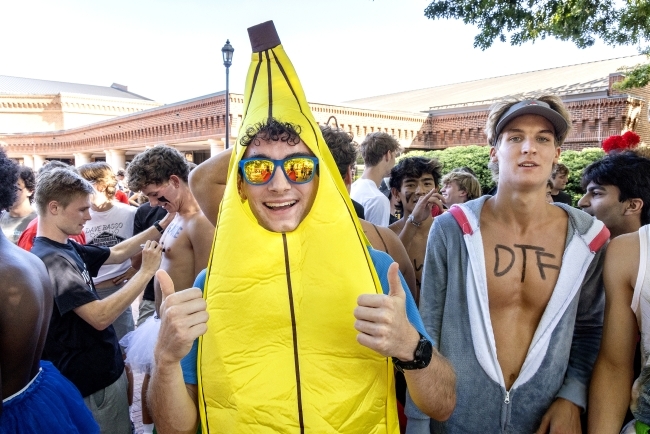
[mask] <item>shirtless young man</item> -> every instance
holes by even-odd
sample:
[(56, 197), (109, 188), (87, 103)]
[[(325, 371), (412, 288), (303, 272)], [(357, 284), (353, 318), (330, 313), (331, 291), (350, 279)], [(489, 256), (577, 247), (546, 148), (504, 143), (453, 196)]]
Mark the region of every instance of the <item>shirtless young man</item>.
[[(176, 212), (176, 216), (159, 241), (165, 246), (161, 266), (170, 276), (178, 288), (191, 287), (198, 273), (207, 266), (214, 235), (214, 227), (203, 214), (188, 185), (189, 166), (183, 155), (175, 149), (164, 145), (160, 145), (149, 149), (135, 157), (128, 167), (129, 190), (142, 192), (148, 198), (151, 206), (161, 206), (170, 213)], [(160, 288), (156, 283), (156, 311), (160, 305)]]
[[(99, 429), (85, 405), (79, 391), (48, 362), (41, 361), (54, 300), (53, 290), (43, 262), (33, 255), (16, 246), (0, 230), (0, 280), (4, 283), (0, 287), (0, 390), (2, 401), (0, 408), (0, 432), (40, 433), (45, 431), (49, 433), (98, 433)], [(0, 212), (9, 209), (17, 196), (15, 188), (19, 167), (0, 149), (0, 178), (4, 180), (0, 187)]]
[[(589, 433), (619, 433), (628, 405), (637, 423), (647, 430), (650, 423), (649, 375), (650, 327), (648, 305), (650, 298), (650, 283), (648, 268), (650, 209), (650, 160), (630, 151), (618, 153), (611, 153), (604, 158), (591, 164), (583, 171), (582, 184), (587, 186), (587, 194), (578, 202), (582, 209), (598, 218), (610, 229), (612, 241), (608, 247), (603, 273), (606, 298), (603, 338), (594, 370), (589, 393)], [(641, 365), (633, 366), (639, 331), (641, 332)], [(633, 374), (639, 377), (632, 387)], [(634, 433), (634, 422), (629, 427)], [(630, 389), (633, 397), (630, 402)]]
[(426, 327), (443, 355), (450, 359), (457, 374), (458, 405), (448, 422), (441, 423), (421, 418), (414, 406), (407, 406), (409, 432), (462, 433), (476, 431), (526, 433), (566, 432), (581, 433), (580, 414), (586, 407), (587, 390), (602, 331), (603, 291), (600, 282), (603, 247), (610, 235), (604, 225), (587, 214), (562, 204), (550, 205), (545, 200), (546, 184), (571, 124), (568, 112), (558, 97), (543, 96), (535, 100), (508, 99), (495, 104), (489, 114), (486, 129), (490, 150), (490, 165), (498, 178), (498, 193), (453, 208), (435, 220), (429, 239), (424, 269), (420, 309)]
[(417, 303), (419, 300), (422, 275), (422, 269), (424, 261), (428, 235), (433, 222), (432, 207), (437, 206), (442, 211), (442, 197), (437, 192), (437, 187), (441, 177), (440, 171), (441, 165), (437, 160), (420, 157), (408, 157), (403, 159), (391, 170), (390, 185), (392, 195), (397, 197), (402, 210), (402, 218), (388, 227), (401, 238), (400, 239), (407, 251), (416, 275), (416, 284), (414, 291)]

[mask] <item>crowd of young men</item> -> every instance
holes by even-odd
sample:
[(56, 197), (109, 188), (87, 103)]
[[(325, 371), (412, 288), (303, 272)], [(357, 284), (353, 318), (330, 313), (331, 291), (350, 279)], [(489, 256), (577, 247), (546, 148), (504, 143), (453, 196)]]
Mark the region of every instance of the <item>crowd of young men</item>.
[[(0, 429), (28, 425), (33, 431), (131, 433), (124, 364), (113, 323), (152, 282), (155, 295), (141, 305), (143, 311), (160, 313), (150, 337), (151, 379), (146, 397), (158, 432), (246, 432), (266, 429), (276, 432), (394, 432), (398, 430), (393, 367), (402, 373), (408, 388), (406, 433), (529, 432), (620, 432), (632, 392), (632, 421), (627, 432), (648, 432), (650, 421), (650, 322), (650, 278), (646, 273), (650, 260), (650, 160), (633, 152), (613, 153), (587, 167), (581, 177), (586, 193), (574, 209), (562, 193), (569, 171), (557, 162), (572, 121), (557, 96), (501, 100), (491, 108), (485, 129), (490, 148), (489, 166), (498, 182), (496, 194), (482, 196), (476, 177), (459, 168), (442, 177), (438, 161), (409, 156), (394, 164), (400, 145), (385, 133), (372, 133), (360, 146), (367, 167), (361, 179), (352, 183), (357, 150), (350, 134), (334, 128), (318, 127), (311, 114), (294, 109), (305, 105), (303, 92), (271, 22), (249, 29), (255, 56), (250, 70), (265, 68), (283, 80), (271, 80), (273, 92), (254, 81), (246, 92), (251, 101), (237, 145), (200, 165), (192, 174), (181, 153), (162, 145), (138, 155), (128, 168), (128, 188), (150, 198), (133, 235), (109, 247), (73, 242), (91, 219), (91, 207), (102, 209), (107, 177), (85, 179), (69, 168), (43, 170), (33, 188), (27, 179), (20, 185), (17, 167), (0, 152), (0, 171), (7, 182), (0, 190), (0, 208), (18, 210), (32, 194), (39, 215), (30, 255), (0, 233), (0, 277), (11, 283), (0, 290), (0, 338), (3, 400)], [(104, 264), (119, 264), (135, 256), (134, 269), (109, 296), (99, 297), (93, 279)], [(402, 213), (387, 230), (389, 202), (378, 186), (389, 172), (391, 193)], [(634, 354), (639, 332), (642, 364), (640, 377), (632, 384)], [(358, 219), (350, 194), (363, 206), (368, 221)], [(55, 382), (59, 391), (42, 391), (47, 382)], [(547, 201), (548, 189), (556, 198), (554, 206)], [(33, 399), (48, 396), (38, 409)], [(266, 63), (272, 55), (281, 69)], [(588, 428), (580, 419), (588, 410)]]

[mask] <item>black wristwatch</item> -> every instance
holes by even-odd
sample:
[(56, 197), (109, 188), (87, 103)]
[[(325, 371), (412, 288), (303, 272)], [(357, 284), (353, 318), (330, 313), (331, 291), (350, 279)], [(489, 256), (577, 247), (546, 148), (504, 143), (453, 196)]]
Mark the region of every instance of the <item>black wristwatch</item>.
[(160, 225), (160, 221), (162, 220), (158, 220), (154, 222), (153, 225), (161, 234), (164, 232), (164, 228)]
[(395, 357), (392, 358), (394, 366), (398, 371), (402, 372), (405, 370), (414, 370), (426, 368), (429, 364), (431, 360), (433, 351), (432, 344), (430, 341), (421, 334), (419, 333), (420, 339), (414, 353), (414, 359), (408, 362), (404, 362)]

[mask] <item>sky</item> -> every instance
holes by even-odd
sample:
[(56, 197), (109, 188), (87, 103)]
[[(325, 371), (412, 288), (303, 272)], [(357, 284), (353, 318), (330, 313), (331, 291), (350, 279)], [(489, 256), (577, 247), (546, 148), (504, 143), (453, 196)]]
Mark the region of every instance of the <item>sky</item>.
[(251, 50), (246, 28), (273, 19), (283, 45), (297, 72), (309, 102), (334, 104), (354, 99), (486, 78), (637, 54), (636, 46), (609, 47), (601, 43), (586, 49), (578, 49), (572, 43), (549, 39), (516, 47), (498, 41), (485, 51), (472, 47), (477, 28), (458, 21), (426, 19), (423, 12), (429, 1), (415, 0), (209, 0), (0, 0), (0, 8), (3, 24), (0, 29), (0, 75), (109, 86), (113, 83), (127, 85), (130, 91), (162, 103), (172, 103), (224, 90), (226, 81), (221, 49), (228, 38), (235, 50), (230, 75), (230, 91), (242, 93), (250, 61)]

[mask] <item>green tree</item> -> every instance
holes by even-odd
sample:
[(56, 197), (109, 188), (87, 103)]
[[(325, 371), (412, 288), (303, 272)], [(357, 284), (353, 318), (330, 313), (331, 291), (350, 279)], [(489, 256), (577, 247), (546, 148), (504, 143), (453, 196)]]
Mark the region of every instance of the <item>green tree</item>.
[(582, 171), (591, 163), (601, 159), (606, 155), (601, 148), (586, 148), (580, 151), (569, 150), (561, 152), (560, 162), (566, 165), (570, 171), (569, 178), (565, 191), (570, 194), (573, 200), (575, 206), (584, 193), (581, 184)]
[[(489, 146), (466, 146), (452, 147), (444, 150), (428, 151), (411, 151), (399, 157), (398, 161), (404, 157), (420, 156), (437, 159), (441, 162), (443, 175), (456, 168), (463, 167), (469, 167), (475, 172), (484, 192), (485, 193), (495, 186), (491, 172), (487, 166), (489, 159)], [(586, 148), (581, 151), (567, 150), (561, 153), (560, 161), (568, 167), (570, 171), (569, 180), (565, 191), (572, 196), (574, 206), (584, 193), (580, 183), (583, 170), (591, 163), (604, 157), (605, 153), (601, 148)]]
[[(432, 19), (460, 19), (466, 24), (476, 25), (480, 31), (474, 40), (474, 46), (484, 50), (490, 47), (497, 38), (504, 43), (509, 39), (511, 45), (520, 45), (527, 42), (550, 37), (573, 42), (580, 48), (592, 46), (598, 37), (610, 46), (645, 44), (650, 38), (650, 0), (628, 0), (624, 1), (604, 0), (546, 0), (542, 1), (502, 0), (434, 0), (425, 10), (425, 17)], [(650, 79), (650, 65), (637, 65), (627, 71), (629, 77), (635, 77), (618, 84), (621, 89), (645, 86)]]

